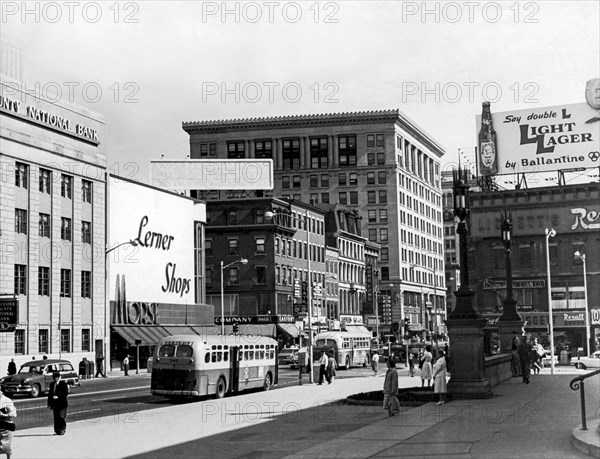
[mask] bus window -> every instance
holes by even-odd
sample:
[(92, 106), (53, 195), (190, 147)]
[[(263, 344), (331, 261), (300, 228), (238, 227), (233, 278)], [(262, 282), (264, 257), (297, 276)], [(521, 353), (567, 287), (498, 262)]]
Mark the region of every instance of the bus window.
[(164, 344), (159, 350), (159, 357), (173, 357), (175, 352), (175, 347), (174, 345)]
[(191, 346), (187, 345), (178, 345), (176, 353), (176, 357), (192, 357), (193, 353), (193, 349)]
[(209, 363), (210, 361), (210, 352), (207, 352), (205, 355), (205, 363)]
[(225, 352), (223, 356), (223, 360), (227, 362), (228, 360), (228, 352)]
[(260, 359), (264, 359), (264, 352), (265, 351), (262, 350), (258, 351), (258, 355), (257, 358)]

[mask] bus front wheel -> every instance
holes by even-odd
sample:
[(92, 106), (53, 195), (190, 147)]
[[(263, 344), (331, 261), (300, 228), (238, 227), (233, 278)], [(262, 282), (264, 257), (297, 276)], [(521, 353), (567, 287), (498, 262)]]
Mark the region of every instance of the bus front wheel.
[(272, 384), (271, 373), (267, 373), (265, 376), (263, 387), (264, 390), (266, 391), (270, 390)]
[(345, 363), (345, 369), (350, 369), (350, 360), (349, 356), (346, 356)]
[(216, 387), (216, 391), (215, 395), (217, 399), (223, 399), (226, 393), (226, 382), (224, 378), (220, 377), (217, 383)]

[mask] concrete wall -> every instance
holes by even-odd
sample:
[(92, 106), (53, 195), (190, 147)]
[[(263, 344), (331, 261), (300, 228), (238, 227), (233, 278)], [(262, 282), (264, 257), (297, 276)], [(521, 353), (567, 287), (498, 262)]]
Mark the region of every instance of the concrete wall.
[(511, 364), (512, 354), (499, 354), (485, 358), (485, 374), (491, 385), (493, 387), (511, 378), (512, 377)]

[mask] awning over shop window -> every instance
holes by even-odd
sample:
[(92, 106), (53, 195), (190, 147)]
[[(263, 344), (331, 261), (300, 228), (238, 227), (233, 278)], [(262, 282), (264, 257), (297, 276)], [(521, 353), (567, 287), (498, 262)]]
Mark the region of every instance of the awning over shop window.
[(292, 338), (297, 338), (299, 335), (299, 331), (297, 326), (293, 324), (277, 324), (277, 328), (285, 333), (289, 334)]
[(112, 329), (125, 339), (130, 345), (135, 345), (137, 340), (141, 341), (140, 345), (144, 346), (155, 345), (163, 338), (172, 335), (162, 327), (158, 326), (113, 326)]
[(187, 326), (183, 325), (185, 326), (163, 326), (164, 329), (171, 335), (197, 335), (197, 334), (191, 327)]
[(347, 325), (349, 324), (345, 325), (346, 331), (354, 333), (363, 334), (370, 337), (372, 336), (372, 334), (365, 326), (361, 325)]

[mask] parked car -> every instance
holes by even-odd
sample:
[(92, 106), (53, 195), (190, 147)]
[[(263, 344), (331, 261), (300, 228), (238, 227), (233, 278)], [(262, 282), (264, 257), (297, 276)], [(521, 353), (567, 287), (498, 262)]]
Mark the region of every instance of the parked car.
[(26, 393), (35, 398), (48, 391), (53, 380), (52, 372), (59, 371), (63, 380), (72, 387), (80, 384), (78, 376), (72, 365), (68, 360), (58, 359), (47, 359), (45, 360), (35, 360), (24, 363), (20, 368), (17, 374), (10, 376), (6, 376), (0, 379), (0, 387), (3, 392), (10, 395)]
[(571, 358), (571, 364), (575, 366), (575, 367), (579, 369), (596, 368), (600, 368), (600, 351), (597, 351), (589, 356), (582, 356), (578, 358)]

